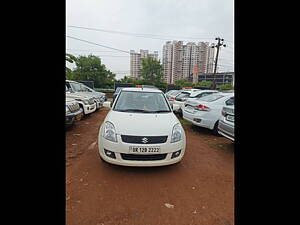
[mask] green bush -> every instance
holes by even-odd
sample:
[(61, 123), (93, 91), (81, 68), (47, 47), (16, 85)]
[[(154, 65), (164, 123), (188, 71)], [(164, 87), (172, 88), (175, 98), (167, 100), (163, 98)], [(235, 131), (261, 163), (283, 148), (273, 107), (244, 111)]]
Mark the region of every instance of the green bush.
[(223, 84), (225, 85), (220, 85), (216, 88), (222, 91), (229, 90), (233, 90), (234, 89), (232, 85), (230, 84)]

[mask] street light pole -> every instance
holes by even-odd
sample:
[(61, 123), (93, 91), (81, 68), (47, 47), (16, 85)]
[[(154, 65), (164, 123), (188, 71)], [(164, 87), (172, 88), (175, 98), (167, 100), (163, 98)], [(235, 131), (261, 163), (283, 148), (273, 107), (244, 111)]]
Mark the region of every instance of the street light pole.
[[(215, 80), (217, 67), (219, 52), (220, 47), (222, 46), (226, 47), (226, 46), (224, 43), (223, 45), (224, 39), (222, 39), (219, 37), (214, 39), (218, 41), (218, 42), (216, 46), (217, 48), (217, 51), (215, 64), (213, 76), (213, 89), (216, 89), (216, 82)], [(215, 46), (212, 46), (213, 49)], [(222, 44), (221, 42), (222, 40)]]

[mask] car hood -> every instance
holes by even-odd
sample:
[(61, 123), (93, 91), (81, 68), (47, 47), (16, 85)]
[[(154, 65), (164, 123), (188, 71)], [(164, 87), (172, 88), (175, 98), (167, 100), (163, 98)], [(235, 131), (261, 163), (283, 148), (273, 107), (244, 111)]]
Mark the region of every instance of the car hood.
[(75, 98), (84, 99), (88, 99), (88, 96), (77, 93), (66, 93), (66, 97), (68, 98), (77, 99)]
[(72, 103), (76, 101), (72, 98), (66, 96), (66, 103)]
[(124, 135), (147, 136), (156, 136), (171, 135), (174, 124), (180, 123), (176, 116), (172, 113), (158, 113), (156, 114), (138, 113), (118, 112), (111, 110), (108, 114), (105, 120), (113, 123), (115, 127), (117, 134)]

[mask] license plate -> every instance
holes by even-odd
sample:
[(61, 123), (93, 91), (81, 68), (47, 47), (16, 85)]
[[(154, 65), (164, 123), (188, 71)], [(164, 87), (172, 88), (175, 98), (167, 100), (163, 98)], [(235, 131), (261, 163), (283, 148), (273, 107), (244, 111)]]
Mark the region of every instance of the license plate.
[(81, 113), (75, 116), (76, 120), (80, 120), (81, 119), (83, 114)]
[(184, 109), (188, 112), (193, 113), (194, 112), (194, 108), (190, 106), (188, 106)]
[(160, 147), (142, 147), (130, 146), (129, 148), (129, 152), (132, 153), (159, 153), (160, 151)]
[(234, 122), (234, 116), (231, 115), (227, 115), (226, 119), (229, 121)]

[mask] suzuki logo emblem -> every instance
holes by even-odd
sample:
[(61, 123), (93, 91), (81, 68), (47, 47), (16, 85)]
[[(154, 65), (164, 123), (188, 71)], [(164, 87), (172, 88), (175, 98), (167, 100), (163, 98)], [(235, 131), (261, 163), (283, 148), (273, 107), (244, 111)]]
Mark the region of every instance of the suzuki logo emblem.
[(143, 139), (142, 137), (142, 142), (145, 143), (149, 142), (148, 141), (148, 140), (145, 136)]

